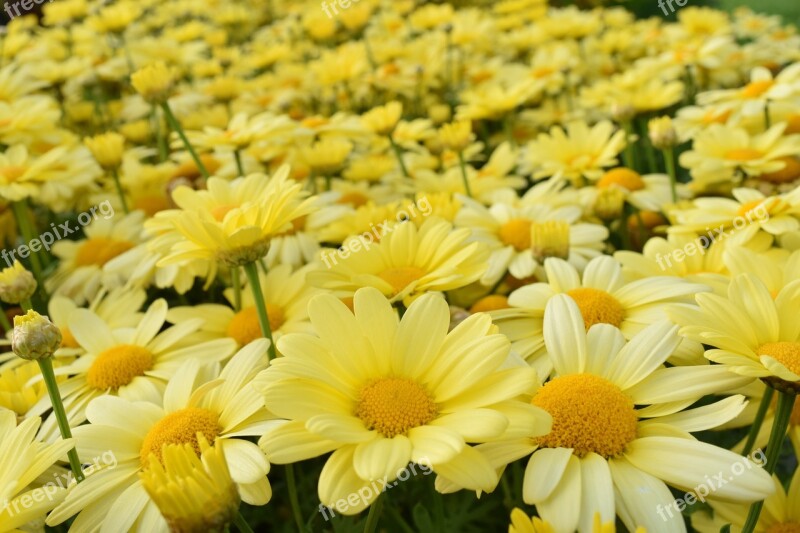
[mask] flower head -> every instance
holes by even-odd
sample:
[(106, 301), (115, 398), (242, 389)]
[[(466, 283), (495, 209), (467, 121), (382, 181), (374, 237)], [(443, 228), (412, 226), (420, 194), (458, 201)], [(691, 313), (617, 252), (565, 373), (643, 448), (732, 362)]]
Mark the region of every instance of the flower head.
[(19, 261), (15, 261), (14, 265), (0, 271), (0, 300), (9, 304), (17, 304), (31, 298), (36, 291), (37, 287), (37, 282), (33, 276)]
[(14, 329), (12, 337), (12, 349), (18, 357), (28, 360), (38, 360), (52, 357), (53, 353), (60, 347), (62, 340), (62, 335), (59, 329), (46, 317), (30, 309), (24, 316), (15, 316), (14, 321)]

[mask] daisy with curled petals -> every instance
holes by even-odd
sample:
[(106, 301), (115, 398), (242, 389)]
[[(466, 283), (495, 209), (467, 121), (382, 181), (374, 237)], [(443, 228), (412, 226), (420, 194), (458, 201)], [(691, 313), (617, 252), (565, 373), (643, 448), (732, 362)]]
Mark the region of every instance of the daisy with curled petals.
[[(160, 402), (166, 383), (186, 359), (208, 362), (221, 361), (228, 358), (237, 348), (233, 339), (221, 339), (187, 345), (184, 338), (199, 330), (203, 323), (200, 319), (189, 321), (162, 331), (168, 311), (166, 301), (160, 299), (151, 304), (136, 328), (111, 329), (107, 323), (96, 314), (86, 309), (77, 309), (70, 315), (68, 327), (79, 347), (86, 351), (72, 363), (55, 369), (56, 376), (70, 376), (67, 380), (59, 384), (64, 406), (71, 425), (75, 426), (86, 420), (86, 406), (94, 398), (105, 395), (120, 396), (132, 401)], [(57, 430), (55, 416), (48, 416), (42, 427), (42, 435), (54, 435)], [(43, 398), (31, 411), (31, 415), (39, 415), (45, 412), (51, 404)]]
[[(280, 265), (270, 270), (266, 275), (259, 273), (264, 295), (273, 338), (277, 340), (282, 334), (309, 332), (311, 327), (308, 317), (307, 307), (308, 301), (320, 290), (310, 287), (306, 282), (307, 267), (293, 273), (290, 265)], [(215, 304), (202, 304), (194, 306), (176, 307), (169, 310), (167, 318), (170, 323), (177, 324), (201, 319), (205, 322), (198, 335), (205, 339), (232, 337), (240, 348), (263, 336), (260, 328), (254, 299), (251, 292), (244, 290), (241, 295), (241, 308), (238, 312), (228, 306)], [(227, 289), (224, 294), (233, 305), (235, 297), (232, 289)]]
[(595, 181), (603, 175), (603, 169), (614, 165), (618, 162), (617, 155), (626, 147), (625, 132), (621, 130), (614, 132), (614, 125), (609, 121), (602, 121), (591, 128), (585, 121), (576, 121), (566, 125), (566, 131), (559, 126), (553, 127), (549, 133), (541, 133), (536, 140), (528, 144), (525, 155), (526, 161), (535, 178), (549, 177), (559, 173), (574, 183), (582, 183), (584, 179)]
[[(513, 430), (539, 436), (549, 431), (549, 417), (540, 409), (515, 399), (536, 386), (535, 371), (510, 357), (508, 340), (494, 329), (488, 314), (473, 314), (448, 333), (450, 315), (447, 303), (440, 295), (425, 294), (411, 304), (401, 320), (386, 298), (375, 288), (363, 288), (354, 295), (354, 313), (333, 295), (318, 295), (309, 303), (309, 312), (316, 335), (292, 334), (282, 337), (278, 346), (284, 357), (273, 360), (269, 369), (258, 377), (256, 385), (263, 393), (268, 410), (287, 421), (266, 432), (260, 443), (272, 463), (293, 463), (331, 452), (319, 480), (320, 502), (345, 514), (359, 513), (379, 496), (374, 491), (355, 506), (339, 510), (336, 502), (378, 480), (390, 484), (409, 462), (423, 463), (469, 490), (491, 490), (498, 482), (496, 471), (468, 443), (481, 443)], [(524, 413), (526, 422), (520, 426), (516, 422)]]
[[(594, 516), (598, 512), (603, 523), (614, 520), (615, 513), (630, 531), (641, 525), (651, 532), (685, 532), (681, 513), (667, 514), (664, 510), (675, 503), (667, 484), (685, 492), (701, 484), (706, 476), (730, 470), (732, 465), (749, 460), (732, 452), (695, 439), (690, 433), (714, 427), (738, 415), (744, 407), (743, 396), (733, 396), (703, 407), (683, 410), (707, 394), (718, 393), (748, 382), (721, 366), (663, 367), (680, 342), (678, 327), (664, 319), (649, 326), (627, 341), (620, 330), (607, 324), (596, 324), (587, 331), (579, 307), (567, 295), (557, 295), (548, 303), (544, 326), (545, 340), (557, 374), (534, 393), (530, 402), (553, 416), (552, 431), (544, 436), (497, 440), (477, 447), (498, 468), (530, 454), (521, 491), (525, 502), (536, 506), (541, 519), (551, 523), (556, 531), (592, 532)], [(712, 497), (734, 502), (752, 502), (768, 496), (774, 490), (768, 474), (754, 464), (716, 490)]]
[(484, 243), (468, 242), (471, 232), (468, 228), (453, 229), (452, 224), (434, 216), (426, 219), (419, 228), (413, 222), (401, 222), (392, 227), (390, 232), (385, 233), (377, 244), (362, 237), (355, 237), (345, 242), (342, 250), (323, 257), (326, 267), (308, 273), (309, 282), (314, 286), (335, 291), (339, 296), (350, 297), (358, 288), (370, 286), (376, 288), (393, 302), (400, 301), (407, 305), (415, 298), (426, 292), (450, 290), (465, 286), (479, 279), (485, 271), (489, 254), (488, 248)]
[(45, 514), (63, 500), (66, 495), (66, 489), (53, 484), (43, 487), (36, 484), (37, 478), (42, 475), (57, 461), (65, 459), (68, 451), (74, 447), (73, 439), (59, 440), (51, 444), (45, 444), (35, 439), (41, 420), (37, 417), (26, 418), (18, 424), (15, 412), (0, 408), (0, 503), (0, 531), (7, 532), (18, 531), (30, 523), (44, 518)]
[(103, 396), (92, 401), (87, 408), (89, 424), (73, 429), (78, 455), (89, 458), (111, 450), (119, 463), (115, 468), (97, 472), (78, 485), (72, 486), (66, 499), (48, 516), (47, 525), (56, 525), (78, 513), (72, 527), (76, 531), (126, 531), (166, 533), (170, 529), (146, 490), (137, 474), (148, 469), (153, 456), (163, 465), (163, 445), (191, 445), (199, 456), (201, 450), (198, 433), (210, 444), (222, 449), (233, 480), (243, 501), (253, 505), (265, 505), (271, 498), (271, 487), (267, 477), (270, 466), (261, 450), (243, 437), (260, 435), (275, 422), (263, 406), (259, 393), (252, 388), (251, 380), (269, 364), (266, 357), (268, 341), (258, 340), (239, 351), (220, 373), (219, 364), (201, 365), (196, 361), (186, 361), (167, 385), (162, 402), (135, 401), (113, 396)]
[(517, 279), (524, 279), (536, 274), (547, 257), (554, 256), (567, 260), (581, 271), (590, 259), (601, 255), (608, 232), (604, 226), (579, 222), (583, 210), (577, 206), (551, 207), (545, 204), (538, 204), (516, 207), (503, 203), (497, 203), (488, 208), (473, 200), (462, 196), (463, 207), (456, 217), (455, 225), (472, 229), (475, 240), (487, 243), (491, 249), (490, 266), (480, 281), (485, 285), (493, 285), (507, 271)]
[[(590, 261), (581, 275), (576, 268), (564, 260), (553, 258), (545, 259), (544, 266), (548, 281), (527, 285), (516, 290), (509, 295), (508, 302), (510, 308), (491, 312), (501, 331), (511, 339), (513, 349), (533, 365), (541, 377), (547, 377), (552, 370), (552, 360), (547, 357), (543, 334), (543, 320), (546, 316), (546, 307), (550, 299), (563, 292), (576, 302), (581, 313), (587, 330), (594, 324), (605, 323), (619, 328), (625, 338), (629, 339), (648, 325), (666, 317), (663, 305), (668, 302), (691, 302), (695, 293), (709, 291), (708, 287), (669, 276), (652, 277), (626, 283), (622, 273), (622, 266), (611, 257), (601, 256)], [(691, 359), (691, 353), (684, 353), (682, 349), (680, 354)]]

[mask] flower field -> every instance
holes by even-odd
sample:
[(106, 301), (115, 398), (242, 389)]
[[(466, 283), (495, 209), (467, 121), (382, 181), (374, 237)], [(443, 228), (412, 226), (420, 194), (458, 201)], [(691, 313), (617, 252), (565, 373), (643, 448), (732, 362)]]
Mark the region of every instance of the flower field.
[(420, 0), (26, 0), (6, 3), (0, 46), (0, 532), (123, 532), (543, 533), (686, 532), (800, 533), (800, 72), (800, 33), (790, 17), (758, 13), (758, 6), (718, 9), (680, 0), (653, 0), (649, 19), (601, 2), (551, 5), (545, 0), (427, 2)]

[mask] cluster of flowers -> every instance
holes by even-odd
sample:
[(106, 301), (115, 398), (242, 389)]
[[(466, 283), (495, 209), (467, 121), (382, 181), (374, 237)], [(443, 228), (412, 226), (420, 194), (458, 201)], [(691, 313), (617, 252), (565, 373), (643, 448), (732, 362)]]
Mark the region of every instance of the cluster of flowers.
[[(69, 523), (71, 531), (223, 531), (232, 523), (247, 531), (239, 503), (269, 508), (271, 465), (287, 465), (282, 490), (300, 530), (307, 528), (294, 480), (312, 475), (305, 462), (327, 456), (317, 481), (319, 504), (351, 516), (370, 508), (367, 531), (379, 524), (380, 492), (341, 506), (379, 479), (391, 484), (409, 463), (426, 462), (438, 493), (504, 491), (528, 507), (511, 511), (511, 532), (613, 531), (618, 519), (628, 530), (713, 532), (728, 524), (744, 532), (800, 529), (800, 473), (776, 468), (787, 432), (795, 459), (800, 449), (800, 264), (800, 33), (775, 17), (686, 6), (675, 21), (637, 20), (624, 9), (549, 8), (545, 0), (514, 0), (460, 7), (403, 0), (361, 0), (331, 18), (315, 2), (247, 0), (61, 0), (45, 4), (42, 25), (30, 16), (12, 20), (0, 47), (0, 246), (14, 248), (95, 205), (113, 205), (115, 216), (94, 219), (77, 233), (0, 272), (1, 325), (8, 339), (0, 342), (0, 502), (0, 530)], [(751, 464), (704, 496), (688, 518), (675, 511), (674, 497), (745, 461), (754, 449), (767, 449), (764, 466)], [(78, 481), (34, 502), (31, 496), (51, 474), (71, 468)], [(84, 478), (80, 466), (108, 450), (119, 463)]]

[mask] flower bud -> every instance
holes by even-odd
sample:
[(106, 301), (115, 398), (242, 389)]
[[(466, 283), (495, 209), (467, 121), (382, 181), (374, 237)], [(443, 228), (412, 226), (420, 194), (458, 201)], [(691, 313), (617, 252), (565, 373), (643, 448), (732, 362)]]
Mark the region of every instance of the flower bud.
[(658, 149), (662, 150), (674, 147), (678, 142), (677, 133), (674, 128), (672, 120), (668, 115), (663, 117), (655, 118), (648, 122), (648, 133), (653, 146)]
[(31, 298), (36, 291), (38, 285), (33, 275), (28, 271), (24, 267), (19, 261), (15, 261), (13, 266), (0, 271), (0, 300), (9, 304), (18, 304)]
[(618, 187), (608, 187), (599, 189), (593, 207), (594, 212), (597, 217), (604, 221), (610, 221), (619, 218), (622, 212), (625, 200), (625, 192)]
[(119, 133), (113, 132), (109, 132), (97, 136), (84, 138), (84, 143), (97, 161), (103, 169), (113, 169), (117, 168), (121, 165), (125, 146), (125, 137)]
[(17, 356), (26, 360), (39, 360), (52, 357), (53, 353), (60, 347), (62, 340), (62, 335), (59, 328), (52, 323), (47, 316), (43, 316), (33, 310), (29, 310), (26, 315), (14, 317), (14, 330), (12, 336), (12, 349)]
[(172, 92), (175, 81), (175, 72), (163, 63), (157, 63), (145, 67), (132, 74), (131, 79), (131, 83), (136, 91), (147, 101), (151, 103), (163, 103), (168, 99)]

